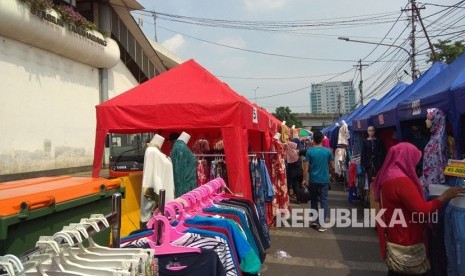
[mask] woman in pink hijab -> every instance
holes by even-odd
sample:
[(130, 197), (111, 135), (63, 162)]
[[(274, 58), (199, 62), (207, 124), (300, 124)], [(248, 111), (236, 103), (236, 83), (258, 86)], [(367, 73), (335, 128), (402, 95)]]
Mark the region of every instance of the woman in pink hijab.
[[(385, 160), (373, 183), (375, 200), (381, 202), (381, 208), (386, 210), (382, 218), (387, 227), (381, 227), (378, 224), (378, 231), (382, 258), (386, 260), (386, 242), (406, 246), (411, 246), (419, 244), (425, 244), (423, 239), (426, 223), (420, 223), (418, 218), (419, 214), (424, 218), (436, 211), (447, 201), (457, 196), (459, 192), (464, 192), (464, 187), (452, 187), (445, 191), (442, 195), (431, 201), (425, 201), (424, 197), (423, 188), (416, 174), (415, 168), (421, 157), (421, 152), (412, 144), (406, 142), (402, 142), (389, 149)], [(400, 223), (392, 223), (393, 219), (403, 219)], [(392, 270), (389, 275), (397, 275)]]

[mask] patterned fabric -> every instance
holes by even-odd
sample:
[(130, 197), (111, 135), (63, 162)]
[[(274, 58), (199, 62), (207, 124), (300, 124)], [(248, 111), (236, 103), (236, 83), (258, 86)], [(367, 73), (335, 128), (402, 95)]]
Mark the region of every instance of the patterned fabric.
[(285, 152), (284, 145), (278, 140), (274, 139), (274, 146), (277, 153), (272, 159), (272, 171), (271, 178), (273, 185), (273, 189), (275, 193), (272, 203), (272, 211), (273, 217), (275, 220), (277, 213), (277, 209), (285, 209), (289, 210), (289, 200), (287, 182), (285, 163)]
[(348, 145), (349, 143), (348, 141), (350, 137), (350, 131), (349, 133), (348, 125), (344, 122), (343, 122), (341, 127), (339, 128), (338, 141), (337, 145), (338, 144)]
[(345, 164), (347, 156), (347, 153), (345, 148), (337, 148), (335, 152), (335, 173), (339, 175), (342, 175), (342, 171), (346, 171)]
[(191, 247), (209, 249), (213, 250), (218, 256), (226, 272), (226, 275), (238, 275), (238, 272), (235, 267), (232, 257), (231, 251), (227, 242), (223, 239), (219, 237), (210, 237), (202, 236), (198, 234), (191, 233), (187, 233), (170, 244), (174, 245)]
[(208, 177), (209, 175), (208, 164), (206, 160), (198, 160), (197, 165), (197, 178), (198, 186), (202, 185), (206, 183), (210, 180)]
[(427, 109), (427, 118), (432, 122), (431, 131), (431, 136), (429, 141), (424, 150), (423, 161), (423, 182), (427, 185), (445, 183), (444, 169), (447, 164), (448, 142), (447, 137), (445, 134), (445, 114), (439, 109), (435, 108)]
[(171, 158), (173, 165), (174, 182), (175, 190), (175, 197), (179, 197), (184, 194), (192, 190), (197, 187), (197, 178), (196, 167), (197, 163), (195, 157), (188, 147), (184, 141), (180, 140), (175, 140), (171, 153)]
[[(266, 221), (265, 193), (265, 188), (263, 184), (262, 179), (260, 172), (260, 168), (259, 164), (257, 160), (253, 160), (250, 164), (250, 166), (252, 177), (253, 192), (254, 202), (257, 209), (257, 213), (259, 218), (260, 223), (264, 231), (264, 235), (269, 244), (270, 241), (269, 230)], [(261, 162), (265, 162), (262, 159)]]

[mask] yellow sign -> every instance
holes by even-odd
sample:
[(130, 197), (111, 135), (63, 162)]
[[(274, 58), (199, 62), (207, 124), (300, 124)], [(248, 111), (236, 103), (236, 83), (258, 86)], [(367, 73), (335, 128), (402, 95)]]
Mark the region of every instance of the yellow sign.
[(446, 166), (444, 174), (446, 174), (445, 175), (461, 177), (465, 177), (465, 167)]
[(450, 159), (447, 166), (446, 167), (444, 173), (446, 175), (452, 176), (463, 177), (465, 178), (465, 162), (461, 160), (458, 160)]

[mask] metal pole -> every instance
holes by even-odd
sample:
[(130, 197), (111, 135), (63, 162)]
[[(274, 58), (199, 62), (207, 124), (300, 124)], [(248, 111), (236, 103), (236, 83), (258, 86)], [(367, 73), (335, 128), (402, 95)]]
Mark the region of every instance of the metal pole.
[(414, 39), (413, 41), (412, 54), (406, 49), (400, 46), (392, 44), (388, 44), (375, 42), (366, 41), (356, 40), (351, 39), (347, 37), (338, 37), (339, 40), (344, 40), (348, 42), (354, 42), (367, 44), (380, 45), (384, 46), (397, 48), (401, 49), (407, 53), (411, 61), (412, 67), (411, 65), (412, 71), (412, 79), (414, 80), (416, 79), (415, 60), (415, 51), (413, 47), (414, 47)]
[(415, 33), (416, 29), (415, 22), (415, 0), (411, 0), (411, 8), (412, 12), (411, 21), (412, 27), (411, 40), (411, 46), (412, 50), (411, 55), (411, 68), (412, 80), (415, 81), (416, 77), (416, 69), (415, 54), (416, 56), (415, 49)]
[[(160, 189), (159, 192), (159, 202), (158, 211), (160, 215), (164, 215), (165, 196), (165, 191), (164, 189)], [(161, 244), (162, 230), (163, 229), (162, 224), (159, 220), (157, 223), (157, 231), (156, 244), (159, 245)], [(169, 241), (163, 241), (166, 242), (171, 242)]]
[(120, 193), (116, 193), (112, 195), (112, 213), (114, 213), (116, 217), (116, 222), (111, 226), (112, 240), (112, 244), (113, 248), (118, 248), (120, 247), (120, 243), (121, 215), (121, 204), (122, 196)]
[(360, 79), (359, 88), (360, 96), (360, 100), (362, 106), (363, 104), (363, 85), (362, 70), (362, 66), (361, 59), (359, 59), (359, 63)]

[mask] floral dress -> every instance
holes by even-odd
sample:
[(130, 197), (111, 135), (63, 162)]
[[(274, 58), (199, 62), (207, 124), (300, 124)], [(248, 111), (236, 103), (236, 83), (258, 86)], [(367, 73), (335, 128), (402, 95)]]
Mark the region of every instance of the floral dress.
[(271, 180), (273, 184), (273, 188), (275, 195), (272, 202), (272, 208), (273, 216), (275, 219), (279, 208), (289, 210), (289, 197), (288, 192), (286, 172), (285, 163), (285, 151), (284, 146), (279, 140), (274, 140), (273, 145), (277, 153), (275, 156), (273, 156), (271, 164), (272, 164)]
[(422, 179), (425, 185), (427, 186), (431, 184), (445, 184), (444, 169), (447, 164), (448, 141), (445, 132), (445, 114), (439, 109), (435, 108), (427, 109), (427, 118), (432, 122), (431, 131), (431, 137), (424, 150), (423, 161), (423, 175)]

